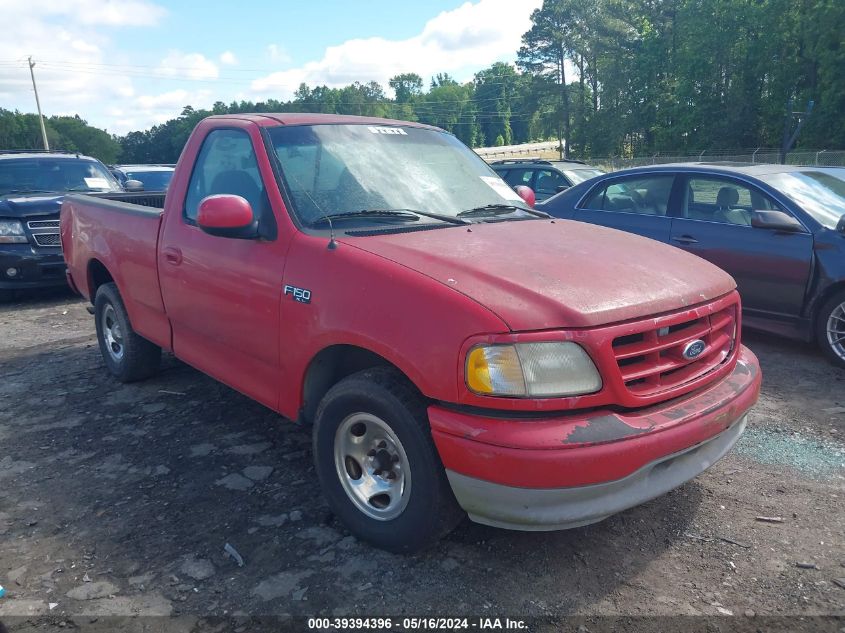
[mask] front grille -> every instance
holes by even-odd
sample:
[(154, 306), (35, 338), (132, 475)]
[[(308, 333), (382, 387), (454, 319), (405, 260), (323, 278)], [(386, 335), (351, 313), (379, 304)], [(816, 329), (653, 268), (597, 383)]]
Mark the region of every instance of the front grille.
[(29, 221), (27, 225), (29, 229), (56, 228), (57, 230), (60, 226), (60, 220), (56, 219), (57, 220), (43, 220)]
[(32, 235), (37, 245), (47, 247), (55, 247), (60, 246), (60, 235), (57, 233), (41, 233)]
[(27, 224), (33, 240), (37, 246), (48, 247), (60, 247), (60, 219), (42, 219), (40, 220), (29, 220)]
[[(717, 311), (694, 318), (680, 316), (678, 322), (669, 322), (656, 329), (645, 324), (642, 331), (618, 337), (613, 340), (612, 347), (624, 385), (635, 396), (648, 396), (676, 387), (700, 377), (715, 369), (728, 359), (735, 343), (736, 333), (736, 305), (730, 305)], [(683, 356), (684, 347), (696, 339), (705, 343), (704, 351), (691, 360)]]

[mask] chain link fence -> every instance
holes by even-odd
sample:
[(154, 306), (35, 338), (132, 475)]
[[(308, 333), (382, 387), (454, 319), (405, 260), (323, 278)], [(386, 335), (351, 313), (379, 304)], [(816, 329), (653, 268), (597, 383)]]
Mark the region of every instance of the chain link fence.
[[(661, 154), (632, 158), (608, 157), (588, 159), (589, 163), (610, 171), (639, 166), (684, 162), (736, 162), (756, 164), (776, 164), (780, 162), (779, 150), (774, 148), (755, 148), (751, 149), (705, 151), (695, 154)], [(845, 167), (845, 150), (828, 150), (800, 150), (787, 153), (786, 163), (792, 165), (829, 166), (838, 167)]]
[(505, 159), (532, 159), (559, 160), (560, 156), (560, 144), (556, 141), (550, 141), (546, 142), (541, 142), (507, 146), (475, 148), (475, 152), (488, 162)]
[[(609, 171), (655, 164), (662, 164), (682, 162), (737, 162), (757, 164), (779, 164), (779, 150), (775, 148), (750, 148), (731, 150), (707, 150), (693, 154), (658, 153), (653, 155), (633, 158), (611, 157), (588, 158), (586, 162)], [(559, 145), (557, 141), (500, 147), (476, 148), (476, 152), (489, 163), (496, 160), (520, 158), (529, 159), (560, 160)], [(796, 150), (787, 154), (786, 163), (792, 165), (801, 165), (845, 167), (845, 150), (822, 150)]]

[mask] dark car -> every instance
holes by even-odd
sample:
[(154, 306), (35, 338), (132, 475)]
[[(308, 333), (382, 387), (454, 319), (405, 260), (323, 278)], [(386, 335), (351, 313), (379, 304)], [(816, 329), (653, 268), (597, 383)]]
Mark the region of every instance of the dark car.
[[(536, 207), (552, 215), (615, 228), (669, 243), (717, 264), (735, 278), (742, 297), (744, 321), (747, 326), (809, 341), (815, 340), (833, 362), (845, 368), (845, 168), (805, 167), (727, 163), (693, 163), (644, 167), (614, 172), (572, 188)], [(637, 262), (632, 262), (630, 270), (619, 273), (630, 275), (635, 284)]]
[(144, 191), (166, 191), (173, 176), (174, 165), (168, 164), (139, 164), (137, 165), (114, 165), (109, 167), (110, 171), (127, 191), (136, 191), (141, 189), (140, 187), (128, 185), (129, 181), (135, 180), (142, 183)]
[(490, 166), (513, 188), (523, 185), (529, 187), (534, 191), (537, 201), (543, 201), (556, 194), (582, 182), (605, 173), (597, 168), (576, 160), (556, 161), (525, 159), (509, 159), (492, 162)]
[(65, 192), (121, 192), (122, 188), (101, 162), (93, 158), (74, 153), (0, 150), (0, 301), (12, 298), (16, 290), (66, 285), (65, 266), (60, 243), (59, 228), (59, 213)]

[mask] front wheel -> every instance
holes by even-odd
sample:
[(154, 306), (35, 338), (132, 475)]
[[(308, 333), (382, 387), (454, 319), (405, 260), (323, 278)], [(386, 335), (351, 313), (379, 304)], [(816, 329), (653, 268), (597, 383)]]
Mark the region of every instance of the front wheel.
[(140, 336), (133, 329), (116, 284), (107, 283), (98, 287), (95, 298), (95, 321), (97, 336), (101, 353), (108, 369), (120, 382), (131, 382), (147, 378), (155, 374), (160, 363), (161, 348)]
[(335, 514), (357, 537), (383, 549), (394, 552), (410, 552), (426, 547), (451, 530), (463, 515), (453, 495), (432, 439), (424, 400), (402, 375), (390, 368), (373, 368), (351, 375), (332, 387), (320, 403), (315, 419), (313, 442), (315, 465), (324, 495)]
[(817, 324), (817, 341), (825, 355), (836, 365), (845, 369), (845, 290), (837, 293), (824, 304), (819, 313)]

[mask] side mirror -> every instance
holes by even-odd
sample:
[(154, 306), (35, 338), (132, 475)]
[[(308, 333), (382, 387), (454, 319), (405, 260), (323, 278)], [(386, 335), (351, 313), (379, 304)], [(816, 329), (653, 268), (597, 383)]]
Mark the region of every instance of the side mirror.
[(845, 235), (845, 215), (843, 215), (838, 222), (836, 227), (836, 231), (844, 235)]
[(767, 229), (786, 232), (800, 232), (804, 230), (800, 222), (785, 212), (774, 210), (753, 210), (751, 216), (751, 226), (756, 228)]
[(144, 191), (144, 187), (143, 182), (138, 180), (132, 179), (127, 179), (123, 184), (125, 191), (130, 192), (139, 192)]
[(248, 201), (241, 196), (228, 194), (206, 196), (200, 203), (197, 218), (197, 223), (201, 230), (213, 236), (241, 239), (254, 239), (258, 237), (258, 222)]
[(524, 185), (520, 185), (515, 188), (516, 193), (521, 197), (526, 204), (533, 209), (536, 203), (536, 197), (534, 191), (529, 187)]

